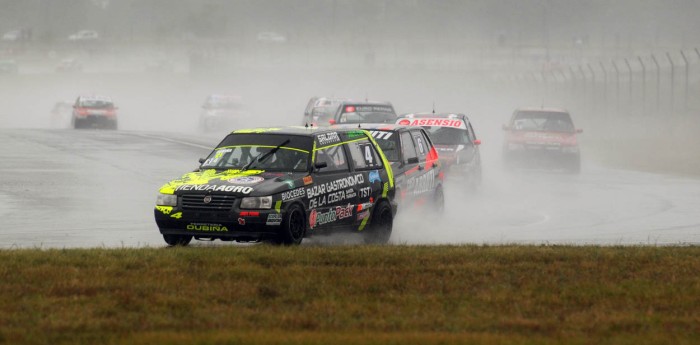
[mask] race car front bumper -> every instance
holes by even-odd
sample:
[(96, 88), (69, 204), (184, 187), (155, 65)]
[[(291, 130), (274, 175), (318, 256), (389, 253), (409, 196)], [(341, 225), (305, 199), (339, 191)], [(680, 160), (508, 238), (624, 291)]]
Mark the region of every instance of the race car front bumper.
[(157, 206), (154, 211), (155, 219), (161, 233), (165, 235), (186, 235), (204, 239), (241, 240), (251, 241), (277, 237), (279, 233), (284, 213), (279, 213), (275, 210), (261, 210), (221, 212), (190, 211), (167, 207)]

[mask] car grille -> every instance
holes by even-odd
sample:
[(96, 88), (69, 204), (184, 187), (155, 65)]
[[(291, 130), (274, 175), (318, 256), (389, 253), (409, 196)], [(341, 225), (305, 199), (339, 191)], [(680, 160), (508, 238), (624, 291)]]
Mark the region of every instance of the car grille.
[(196, 210), (219, 211), (228, 211), (232, 209), (235, 198), (234, 196), (224, 195), (218, 195), (210, 194), (211, 200), (208, 204), (203, 201), (208, 194), (188, 194), (182, 196), (182, 208), (185, 210)]

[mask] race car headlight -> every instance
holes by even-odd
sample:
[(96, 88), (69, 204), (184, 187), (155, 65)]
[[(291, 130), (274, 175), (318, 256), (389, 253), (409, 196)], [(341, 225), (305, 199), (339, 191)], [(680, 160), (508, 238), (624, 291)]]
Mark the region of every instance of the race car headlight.
[(177, 206), (177, 196), (172, 194), (159, 194), (157, 198), (156, 205), (161, 206)]
[(243, 209), (270, 209), (272, 205), (272, 196), (266, 196), (264, 197), (246, 197), (242, 198), (240, 208)]

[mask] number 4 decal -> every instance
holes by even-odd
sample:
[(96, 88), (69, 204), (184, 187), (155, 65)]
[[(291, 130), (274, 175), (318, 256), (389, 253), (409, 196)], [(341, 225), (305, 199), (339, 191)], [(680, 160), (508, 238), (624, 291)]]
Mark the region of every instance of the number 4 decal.
[(374, 165), (373, 162), (373, 156), (372, 152), (371, 147), (370, 145), (366, 145), (364, 146), (365, 150), (365, 158), (367, 165)]

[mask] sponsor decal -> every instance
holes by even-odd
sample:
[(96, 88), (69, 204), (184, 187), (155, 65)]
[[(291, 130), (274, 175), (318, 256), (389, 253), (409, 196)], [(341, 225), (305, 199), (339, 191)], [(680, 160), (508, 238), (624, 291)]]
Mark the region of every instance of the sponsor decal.
[(305, 189), (303, 188), (298, 188), (285, 192), (281, 193), (281, 197), (283, 201), (286, 201), (304, 197), (306, 196)]
[(357, 214), (357, 220), (359, 221), (369, 217), (370, 213), (370, 211), (368, 210), (361, 212)]
[(370, 106), (362, 105), (364, 106), (344, 107), (345, 111), (343, 112), (377, 112), (394, 113), (393, 109), (390, 107), (386, 106), (374, 105)]
[(346, 206), (338, 206), (329, 210), (325, 213), (319, 212), (316, 209), (312, 210), (309, 218), (310, 220), (310, 227), (313, 228), (317, 226), (333, 222), (340, 219), (344, 219), (352, 216), (353, 212), (353, 205), (349, 204)]
[(384, 140), (388, 140), (393, 134), (394, 133), (390, 131), (386, 131), (372, 130), (374, 131), (370, 131), (370, 133), (375, 139)]
[(255, 211), (244, 211), (239, 214), (239, 216), (244, 217), (257, 217), (260, 215), (259, 212)]
[(324, 133), (317, 135), (317, 139), (319, 143), (320, 146), (323, 146), (329, 144), (337, 143), (341, 141), (341, 140), (337, 132), (331, 132), (327, 133)]
[(310, 176), (305, 176), (303, 179), (303, 181), (304, 185), (308, 185), (313, 183), (313, 178)]
[(244, 176), (246, 177), (241, 177), (233, 178), (228, 180), (229, 183), (245, 185), (252, 184), (260, 183), (260, 182), (264, 181), (264, 178), (257, 176)]
[(238, 221), (239, 225), (243, 225), (242, 226), (246, 224), (246, 222), (244, 218), (238, 218)]
[(416, 177), (409, 178), (407, 181), (407, 190), (414, 194), (420, 194), (428, 192), (434, 190), (435, 186), (435, 174), (436, 170), (431, 170), (431, 171)]
[(177, 187), (174, 191), (198, 191), (221, 192), (228, 192), (245, 194), (249, 194), (253, 191), (253, 187), (239, 186), (229, 186), (219, 185), (221, 186), (205, 184), (200, 185), (184, 184)]
[(182, 212), (178, 212), (173, 214), (172, 213), (171, 217), (177, 219), (183, 218), (182, 217)]
[(311, 229), (315, 228), (317, 220), (317, 216), (318, 212), (314, 209), (313, 209), (310, 214), (309, 217), (309, 224)]
[(357, 174), (355, 175), (346, 177), (328, 182), (312, 186), (306, 189), (307, 196), (311, 198), (328, 193), (354, 186), (365, 182), (363, 174)]
[(348, 137), (349, 138), (355, 138), (365, 136), (364, 132), (361, 130), (354, 130), (346, 132), (346, 134)]
[(354, 198), (356, 194), (353, 188), (350, 188), (345, 190), (341, 190), (318, 196), (309, 200), (309, 208), (315, 208), (324, 206), (328, 204), (332, 204), (340, 202), (344, 200)]
[(397, 120), (397, 124), (401, 125), (418, 126), (428, 126), (447, 127), (467, 129), (465, 123), (460, 119), (454, 119), (432, 118), (410, 119), (403, 119)]
[(159, 211), (166, 215), (170, 214), (172, 212), (173, 208), (172, 206), (157, 206), (154, 208)]
[(228, 231), (227, 227), (220, 224), (197, 223), (191, 223), (186, 226), (186, 229), (192, 231), (215, 232), (226, 232)]
[(270, 214), (269, 214), (266, 221), (266, 225), (280, 225), (282, 222), (282, 214), (272, 213)]
[(382, 183), (381, 182), (381, 178), (379, 173), (378, 170), (374, 170), (369, 172), (369, 180), (370, 184), (376, 182)]

